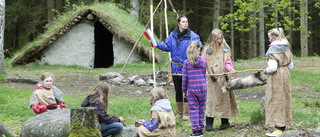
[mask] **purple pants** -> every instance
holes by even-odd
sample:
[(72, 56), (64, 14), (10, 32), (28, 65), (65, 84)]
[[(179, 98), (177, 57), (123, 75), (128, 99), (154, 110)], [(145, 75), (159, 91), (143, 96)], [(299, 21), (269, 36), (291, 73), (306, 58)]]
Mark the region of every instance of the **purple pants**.
[(203, 130), (204, 128), (204, 117), (206, 106), (206, 102), (207, 90), (202, 90), (204, 91), (188, 91), (187, 95), (189, 107), (189, 114), (192, 126), (192, 131), (196, 131)]

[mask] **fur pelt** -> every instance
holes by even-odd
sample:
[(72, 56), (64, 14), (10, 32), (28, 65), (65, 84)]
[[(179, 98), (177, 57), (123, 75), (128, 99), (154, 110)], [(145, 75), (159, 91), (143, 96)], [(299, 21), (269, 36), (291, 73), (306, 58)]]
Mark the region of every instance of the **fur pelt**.
[(256, 72), (256, 73), (251, 74), (243, 78), (229, 79), (228, 78), (227, 84), (224, 88), (223, 90), (224, 94), (226, 92), (226, 88), (228, 90), (240, 89), (243, 89), (251, 87), (265, 85), (267, 82), (267, 80), (262, 78), (260, 72)]

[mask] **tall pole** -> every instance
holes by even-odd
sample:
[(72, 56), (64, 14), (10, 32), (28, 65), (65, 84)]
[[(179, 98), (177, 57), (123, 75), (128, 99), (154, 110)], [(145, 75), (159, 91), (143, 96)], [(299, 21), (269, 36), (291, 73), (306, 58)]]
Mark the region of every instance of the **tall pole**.
[[(169, 34), (168, 30), (168, 26), (167, 15), (167, 2), (166, 1), (168, 0), (164, 0), (164, 5), (165, 5), (164, 9), (165, 17), (165, 24), (166, 34), (166, 38), (167, 38)], [(170, 51), (168, 55), (168, 56), (171, 63), (171, 58)]]
[[(151, 34), (153, 37), (153, 0), (150, 0), (150, 13), (151, 27)], [(154, 87), (156, 87), (156, 82), (155, 67), (155, 58), (154, 51), (154, 47), (152, 47), (152, 51), (153, 63), (153, 73), (154, 83)]]

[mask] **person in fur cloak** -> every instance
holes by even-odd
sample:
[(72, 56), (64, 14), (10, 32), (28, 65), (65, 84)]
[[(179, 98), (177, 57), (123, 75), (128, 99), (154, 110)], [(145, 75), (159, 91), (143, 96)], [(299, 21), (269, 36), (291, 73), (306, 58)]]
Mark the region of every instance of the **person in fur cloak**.
[(40, 114), (41, 113), (46, 112), (50, 110), (58, 109), (62, 109), (66, 107), (66, 106), (63, 100), (63, 92), (60, 91), (57, 87), (53, 86), (53, 75), (50, 73), (45, 72), (41, 77), (41, 82), (38, 83), (35, 91), (31, 94), (29, 102), (29, 108), (32, 108), (34, 115)]
[(85, 98), (81, 104), (81, 107), (96, 107), (98, 111), (98, 117), (100, 125), (100, 131), (103, 137), (108, 137), (106, 136), (113, 135), (119, 133), (123, 130), (123, 124), (125, 120), (123, 117), (109, 116), (111, 115), (107, 114), (108, 106), (108, 94), (111, 88), (110, 87), (106, 82), (99, 82), (94, 88), (92, 92)]
[(291, 90), (291, 81), (289, 69), (293, 69), (293, 56), (291, 52), (288, 47), (289, 43), (285, 36), (282, 28), (272, 28), (268, 33), (269, 40), (271, 43), (267, 52), (266, 55), (268, 63), (268, 67), (264, 71), (268, 76), (265, 99), (266, 103), (266, 119), (265, 124), (268, 126), (274, 126), (276, 130), (272, 133), (267, 133), (266, 136), (277, 136), (281, 134), (285, 131), (286, 126), (289, 126), (293, 124), (292, 113), (292, 104), (291, 99), (292, 101)]
[[(206, 114), (206, 122), (205, 131), (212, 131), (213, 129), (214, 118), (221, 118), (220, 130), (225, 129), (230, 127), (229, 119), (234, 117), (239, 114), (239, 109), (237, 103), (235, 94), (232, 89), (225, 93), (223, 93), (222, 88), (227, 85), (227, 81), (225, 77), (217, 77), (211, 76), (206, 78), (207, 86), (207, 91)], [(233, 67), (231, 57), (231, 52), (230, 48), (226, 42), (220, 29), (213, 29), (207, 41), (204, 49), (202, 52), (202, 56), (206, 61), (206, 69), (208, 74), (219, 74), (229, 72), (236, 73)]]
[(175, 135), (175, 119), (171, 105), (167, 95), (163, 88), (158, 87), (154, 87), (151, 91), (149, 95), (149, 103), (154, 105), (151, 107), (150, 112), (150, 122), (145, 120), (140, 120), (140, 122), (139, 123), (143, 125), (138, 128), (138, 133), (140, 137), (174, 137)]

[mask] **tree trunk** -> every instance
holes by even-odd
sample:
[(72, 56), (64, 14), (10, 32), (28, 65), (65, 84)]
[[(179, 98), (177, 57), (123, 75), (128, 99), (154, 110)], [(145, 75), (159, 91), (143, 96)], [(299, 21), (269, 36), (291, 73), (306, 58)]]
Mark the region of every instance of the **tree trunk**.
[(182, 0), (183, 11), (185, 15), (187, 11), (187, 7), (186, 0)]
[[(253, 35), (252, 33), (253, 42), (252, 40), (253, 47), (252, 45), (253, 49), (253, 53), (252, 56), (253, 58), (257, 57), (257, 40), (256, 33), (257, 35), (257, 30), (258, 29), (254, 28), (252, 30)], [(256, 14), (254, 11), (253, 16), (255, 22), (256, 19)], [(255, 24), (256, 26), (256, 23)]]
[(220, 0), (214, 0), (213, 10), (214, 8), (213, 13), (214, 11), (213, 16), (213, 29), (218, 28), (219, 28), (219, 22), (218, 18), (220, 14)]
[[(292, 46), (293, 42), (292, 44), (293, 34), (293, 29), (294, 25), (291, 25), (290, 28), (289, 33), (287, 34), (289, 37), (289, 43), (290, 43), (288, 48), (289, 48), (290, 51), (292, 51)], [(295, 16), (294, 11), (292, 11), (289, 7), (288, 12), (289, 21), (295, 21), (293, 20), (294, 18), (294, 14)], [(291, 3), (293, 2), (290, 0), (287, 1)], [(291, 6), (292, 8), (292, 5)], [(294, 8), (294, 5), (293, 6)]]
[(70, 127), (71, 125), (70, 133), (69, 137), (85, 136), (86, 137), (102, 137), (100, 130), (100, 125), (98, 121), (97, 108), (93, 107), (83, 107), (79, 108), (73, 108), (71, 109), (70, 120)]
[(54, 11), (51, 10), (54, 9), (54, 0), (47, 0), (47, 12), (48, 22), (51, 23), (54, 17)]
[(61, 13), (63, 13), (63, 1), (65, 0), (55, 0), (55, 9)]
[[(0, 137), (8, 137), (6, 136), (11, 137), (17, 137), (17, 135), (16, 135), (9, 130), (4, 124), (0, 122)], [(0, 0), (3, 1), (5, 0)]]
[(264, 22), (264, 4), (263, 0), (261, 0), (260, 5), (261, 3), (260, 7), (259, 18), (260, 18), (259, 27), (259, 55), (260, 57), (264, 57), (265, 55), (265, 37), (264, 39), (265, 35)]
[(300, 0), (300, 5), (301, 3), (300, 10), (300, 23), (302, 28), (301, 28), (300, 32), (300, 36), (301, 52), (301, 57), (307, 57), (308, 55), (308, 39), (307, 34), (308, 28), (307, 24), (308, 22), (307, 17), (308, 7), (307, 0)]
[(253, 30), (252, 29), (247, 33), (249, 34), (248, 49), (248, 58), (253, 58), (254, 47), (253, 46)]
[(131, 8), (130, 11), (132, 16), (134, 16), (138, 21), (139, 17), (139, 4), (138, 0), (130, 0), (130, 4)]
[(245, 33), (246, 32), (242, 31), (240, 33), (240, 57), (241, 59), (245, 59), (245, 41), (244, 43), (245, 38), (245, 36), (244, 38)]
[[(234, 48), (234, 32), (233, 21), (234, 21), (232, 17), (230, 23), (230, 27), (231, 37), (230, 35), (231, 39), (231, 44), (230, 42), (231, 46), (232, 56), (232, 60), (236, 59), (235, 58), (235, 54), (233, 53), (235, 53)], [(231, 2), (230, 7), (230, 13), (234, 14), (233, 13), (233, 0), (230, 0), (230, 4)]]
[(3, 50), (4, 40), (4, 36), (5, 20), (5, 0), (0, 0), (0, 79), (1, 81), (6, 79), (6, 73), (4, 61), (4, 54)]

